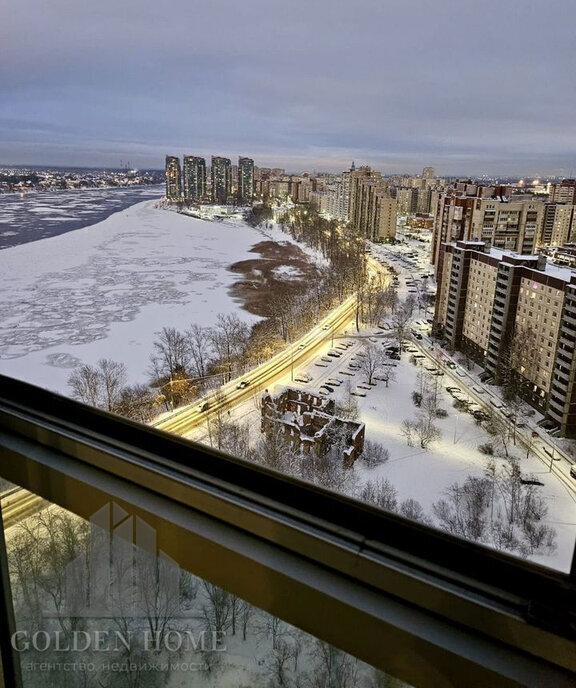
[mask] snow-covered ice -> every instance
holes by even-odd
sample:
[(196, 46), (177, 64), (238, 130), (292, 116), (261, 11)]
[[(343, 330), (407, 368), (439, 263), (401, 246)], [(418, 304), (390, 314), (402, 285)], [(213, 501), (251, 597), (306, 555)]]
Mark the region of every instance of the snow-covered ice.
[(155, 201), (145, 201), (113, 215), (98, 224), (58, 236), (6, 249), (0, 253), (0, 372), (66, 394), (67, 380), (72, 368), (81, 363), (93, 364), (104, 356), (125, 363), (132, 383), (145, 381), (156, 332), (165, 327), (185, 329), (195, 322), (205, 326), (214, 324), (217, 314), (236, 312), (248, 323), (258, 319), (242, 309), (242, 305), (227, 293), (234, 281), (242, 278), (227, 270), (232, 262), (255, 257), (250, 248), (264, 238), (286, 241), (287, 236), (274, 226), (262, 232), (238, 220), (228, 222), (208, 222), (157, 208)]

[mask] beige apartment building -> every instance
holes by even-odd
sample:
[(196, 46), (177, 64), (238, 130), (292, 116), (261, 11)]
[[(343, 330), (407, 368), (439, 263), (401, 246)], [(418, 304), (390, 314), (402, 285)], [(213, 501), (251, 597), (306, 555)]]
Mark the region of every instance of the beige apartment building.
[(397, 214), (398, 205), (396, 199), (390, 197), (387, 183), (382, 179), (382, 175), (368, 167), (362, 167), (357, 170), (350, 170), (349, 218), (351, 227), (361, 235), (373, 241), (379, 242), (394, 237), (396, 232)]
[(559, 203), (576, 204), (576, 180), (572, 179), (566, 179), (561, 182), (556, 184), (552, 184), (550, 190), (550, 202)]
[(564, 436), (576, 437), (576, 272), (547, 263), (546, 256), (527, 255), (491, 248), (485, 242), (460, 241), (443, 245), (434, 324), (435, 331), (451, 348), (464, 351), (485, 368), (485, 375), (498, 382), (506, 378), (511, 367), (519, 377), (524, 397), (558, 427)]
[[(432, 246), (432, 261), (438, 271), (442, 244), (454, 241), (481, 241), (489, 243), (496, 248), (526, 254), (533, 254), (542, 243), (546, 204), (539, 200), (529, 199), (515, 200), (501, 195), (492, 198), (446, 194), (440, 198), (437, 208), (434, 235)], [(561, 221), (554, 219), (554, 214), (550, 210), (551, 223), (560, 227)], [(563, 217), (563, 222), (567, 215), (558, 210), (558, 218)], [(500, 192), (497, 188), (494, 193)]]
[(539, 245), (544, 245), (561, 246), (572, 241), (576, 228), (574, 225), (576, 206), (572, 204), (558, 203), (545, 203), (544, 210), (543, 225), (539, 242)]

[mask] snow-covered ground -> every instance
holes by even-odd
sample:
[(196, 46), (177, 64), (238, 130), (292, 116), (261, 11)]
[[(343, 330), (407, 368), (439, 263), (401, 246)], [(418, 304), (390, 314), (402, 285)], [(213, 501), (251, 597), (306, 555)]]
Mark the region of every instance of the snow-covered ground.
[(255, 322), (257, 317), (248, 313), (228, 293), (230, 286), (241, 277), (227, 270), (233, 262), (255, 257), (250, 248), (263, 239), (287, 241), (288, 237), (273, 225), (263, 230), (251, 228), (237, 218), (221, 222), (208, 222), (157, 208), (155, 201), (145, 201), (115, 214), (100, 223), (62, 235), (6, 249), (0, 252), (0, 373), (21, 379), (61, 393), (67, 393), (67, 380), (72, 369), (80, 363), (93, 364), (104, 356), (127, 364), (130, 383), (145, 382), (155, 334), (164, 327), (188, 328), (193, 322), (207, 327), (215, 323), (218, 314), (235, 312), (247, 322)]
[[(355, 465), (361, 483), (386, 477), (398, 491), (399, 502), (410, 497), (419, 501), (428, 515), (432, 515), (432, 504), (442, 498), (444, 492), (454, 482), (463, 483), (468, 475), (482, 477), (487, 458), (478, 451), (477, 446), (490, 441), (489, 435), (475, 423), (471, 413), (459, 412), (452, 407), (453, 400), (444, 387), (463, 383), (457, 378), (438, 377), (438, 406), (447, 410), (449, 416), (436, 422), (442, 433), (442, 438), (425, 449), (409, 446), (401, 432), (402, 421), (415, 418), (417, 410), (410, 395), (418, 387), (417, 377), (422, 365), (415, 366), (409, 360), (410, 354), (404, 353), (394, 369), (396, 380), (389, 383), (388, 389), (384, 381), (376, 381), (376, 385), (366, 391), (366, 374), (347, 368), (353, 356), (358, 360), (357, 354), (369, 340), (369, 334), (381, 345), (388, 342), (385, 335), (375, 336), (373, 332), (365, 331), (360, 336), (335, 336), (334, 347), (342, 342), (353, 342), (353, 345), (330, 363), (320, 360), (331, 350), (341, 351), (326, 343), (325, 347), (304, 365), (294, 371), (294, 378), (305, 377), (307, 373), (312, 379), (309, 383), (292, 381), (289, 374), (278, 381), (271, 391), (276, 392), (288, 385), (318, 393), (322, 385), (331, 379), (341, 380), (340, 386), (332, 386), (335, 391), (329, 395), (337, 400), (344, 400), (347, 379), (351, 381), (352, 390), (366, 396), (355, 396), (360, 412), (360, 419), (366, 424), (366, 440), (380, 442), (390, 453), (389, 460), (374, 469), (367, 468), (361, 460)], [(523, 474), (532, 474), (544, 482), (539, 493), (545, 500), (549, 510), (545, 522), (557, 529), (557, 549), (553, 555), (535, 555), (529, 558), (545, 566), (569, 571), (576, 538), (576, 506), (572, 493), (553, 475), (548, 472), (548, 467), (533, 455), (526, 459), (525, 450), (518, 449), (512, 452), (521, 457), (521, 469)], [(254, 390), (254, 397), (232, 411), (231, 419), (249, 424), (252, 442), (256, 442), (260, 433), (258, 398), (263, 390)], [(197, 441), (209, 443), (205, 427), (200, 427), (189, 437)], [(353, 323), (350, 324), (349, 333), (354, 331)]]

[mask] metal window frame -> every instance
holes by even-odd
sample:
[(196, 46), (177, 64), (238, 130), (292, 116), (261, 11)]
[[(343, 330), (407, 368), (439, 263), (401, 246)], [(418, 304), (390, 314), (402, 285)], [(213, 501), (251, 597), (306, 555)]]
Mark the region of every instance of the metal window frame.
[[(570, 686), (576, 669), (575, 567), (568, 575), (513, 558), (251, 464), (94, 409), (24, 383), (0, 376), (0, 476), (87, 519), (111, 498), (146, 520), (157, 532), (163, 550), (183, 567), (294, 625), (415, 686)], [(5, 632), (0, 632), (3, 654), (10, 653)], [(3, 570), (4, 596), (10, 592)], [(9, 673), (13, 659), (3, 665)]]

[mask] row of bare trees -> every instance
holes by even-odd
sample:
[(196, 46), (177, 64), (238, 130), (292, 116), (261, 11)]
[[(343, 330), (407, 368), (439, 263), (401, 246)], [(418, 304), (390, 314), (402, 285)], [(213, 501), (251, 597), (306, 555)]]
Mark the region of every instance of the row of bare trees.
[(514, 552), (526, 557), (537, 552), (552, 553), (556, 547), (556, 533), (553, 527), (542, 522), (548, 511), (547, 505), (537, 491), (538, 487), (523, 480), (519, 460), (511, 457), (500, 465), (493, 459), (488, 460), (484, 477), (469, 477), (461, 484), (455, 483), (446, 490), (445, 497), (433, 505), (433, 512), (441, 526), (450, 532), (470, 540), (484, 542), (503, 550)]
[[(111, 548), (117, 554), (98, 562), (93, 555), (95, 543), (85, 521), (51, 505), (14, 526), (8, 554), (10, 575), (17, 625), (31, 637), (37, 634), (48, 646), (43, 652), (30, 645), (21, 651), (22, 665), (40, 661), (47, 669), (26, 674), (26, 686), (58, 685), (67, 688), (162, 688), (175, 679), (170, 669), (149, 669), (166, 663), (166, 668), (177, 661), (197, 663), (201, 681), (228, 682), (227, 672), (236, 672), (233, 645), (249, 642), (253, 660), (250, 685), (318, 688), (333, 686), (344, 688), (391, 686), (402, 688), (402, 682), (389, 683), (385, 675), (324, 642), (257, 608), (230, 592), (179, 568), (175, 562), (168, 564), (174, 569), (176, 585), (174, 589), (166, 590), (158, 573), (167, 563), (154, 553), (144, 551), (126, 541)], [(72, 616), (66, 570), (81, 558), (86, 559), (82, 569), (87, 580), (96, 580), (92, 567), (109, 566), (109, 581), (138, 575), (139, 595), (151, 601), (142, 614), (130, 614), (130, 599), (117, 598), (110, 615)], [(209, 639), (215, 633), (232, 652), (213, 652), (211, 645), (178, 648), (178, 640), (190, 633), (198, 641), (204, 631)], [(82, 643), (90, 637), (112, 637), (115, 632), (130, 642), (118, 642), (109, 654), (96, 642), (81, 650), (75, 648), (78, 633)], [(131, 671), (113, 671), (110, 663), (133, 665)], [(153, 633), (154, 642), (145, 644), (142, 639), (145, 631)], [(121, 549), (129, 558), (116, 559)]]

